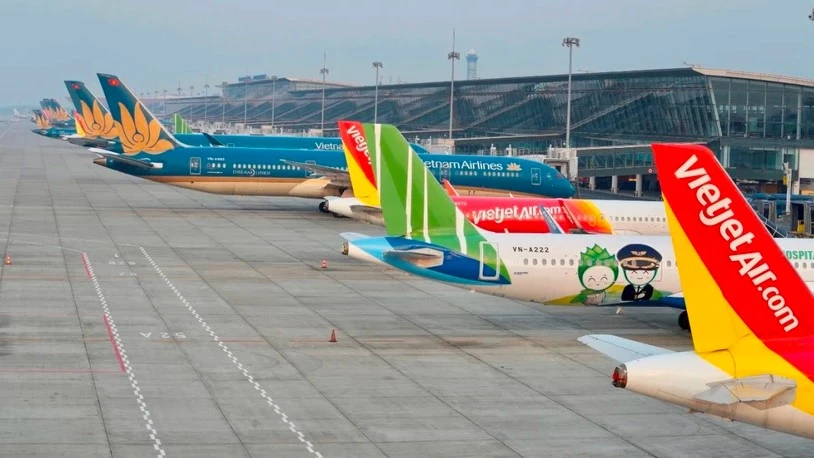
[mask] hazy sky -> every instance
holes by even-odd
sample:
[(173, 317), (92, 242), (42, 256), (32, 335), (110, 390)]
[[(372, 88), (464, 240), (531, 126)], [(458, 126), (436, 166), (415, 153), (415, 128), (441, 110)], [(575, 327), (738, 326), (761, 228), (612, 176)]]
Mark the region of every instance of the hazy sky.
[[(199, 89), (249, 73), (319, 79), (323, 51), (327, 51), (329, 80), (359, 84), (374, 84), (373, 60), (383, 61), (383, 83), (399, 79), (410, 82), (449, 80), (450, 66), (445, 56), (451, 48), (451, 28), (457, 28), (457, 48), (463, 56), (470, 48), (478, 52), (480, 78), (567, 73), (567, 50), (561, 46), (563, 36), (581, 37), (582, 47), (575, 50), (574, 69), (596, 71), (681, 67), (684, 61), (704, 66), (814, 78), (814, 23), (808, 19), (814, 0), (512, 0), (304, 1), (241, 0), (229, 1), (181, 0), (1, 0), (0, 11), (0, 105), (37, 102), (44, 97), (53, 97), (64, 103), (66, 95), (63, 79), (83, 79), (93, 92), (101, 94), (95, 72), (117, 73), (135, 92), (175, 91), (180, 83), (186, 93), (190, 84)], [(464, 59), (456, 65), (456, 76), (465, 77)]]

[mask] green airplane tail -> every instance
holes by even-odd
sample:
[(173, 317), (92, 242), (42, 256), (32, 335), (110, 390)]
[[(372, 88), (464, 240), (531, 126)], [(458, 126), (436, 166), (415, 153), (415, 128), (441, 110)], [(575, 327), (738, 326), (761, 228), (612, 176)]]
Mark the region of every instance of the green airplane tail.
[(179, 114), (176, 112), (173, 116), (174, 134), (188, 134), (193, 133), (192, 129), (189, 126), (186, 120)]
[(117, 76), (109, 74), (97, 74), (108, 103), (109, 109), (117, 128), (117, 132), (125, 155), (133, 155), (141, 153), (154, 154), (161, 154), (174, 148), (183, 146), (135, 96)]
[[(466, 255), (478, 257), (483, 256), (485, 261), (493, 267), (497, 264), (497, 253), (480, 253), (487, 241), (483, 234), (466, 218), (395, 126), (391, 125), (355, 123), (361, 131), (368, 149), (379, 190), (384, 221), (389, 236), (400, 236), (435, 244)], [(508, 277), (502, 264), (500, 270)], [(341, 132), (348, 127), (340, 125)], [(360, 145), (358, 138), (355, 145)]]

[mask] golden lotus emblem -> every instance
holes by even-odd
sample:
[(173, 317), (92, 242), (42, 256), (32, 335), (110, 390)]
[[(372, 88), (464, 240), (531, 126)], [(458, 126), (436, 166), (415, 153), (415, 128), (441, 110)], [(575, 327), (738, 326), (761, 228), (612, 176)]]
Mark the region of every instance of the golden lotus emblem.
[(120, 101), (119, 107), (121, 115), (121, 123), (116, 123), (118, 130), (120, 140), (125, 154), (132, 155), (142, 152), (150, 154), (160, 154), (168, 150), (173, 149), (173, 144), (168, 140), (161, 138), (161, 125), (156, 119), (152, 119), (149, 124), (139, 102), (136, 102), (132, 115)]
[(97, 100), (93, 100), (93, 108), (89, 107), (85, 101), (80, 102), (82, 111), (80, 115), (86, 136), (92, 138), (101, 137), (105, 139), (112, 139), (118, 136), (116, 126), (110, 113), (103, 113), (103, 112)]

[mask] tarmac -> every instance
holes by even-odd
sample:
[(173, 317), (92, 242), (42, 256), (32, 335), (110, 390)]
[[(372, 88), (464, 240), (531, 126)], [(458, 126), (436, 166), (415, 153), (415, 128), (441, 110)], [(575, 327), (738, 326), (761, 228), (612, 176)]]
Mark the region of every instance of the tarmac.
[[(63, 141), (36, 136), (29, 122), (0, 125), (0, 249), (12, 264), (0, 266), (0, 455), (9, 456), (143, 457), (148, 456), (233, 457), (568, 457), (572, 456), (677, 457), (743, 457), (810, 456), (812, 441), (699, 415), (610, 386), (614, 362), (575, 340), (586, 333), (611, 333), (682, 351), (692, 347), (688, 335), (677, 328), (675, 309), (628, 309), (617, 316), (612, 309), (540, 306), (477, 294), (355, 261), (340, 254), (340, 231), (382, 234), (382, 228), (318, 213), (316, 200), (217, 196), (144, 181), (92, 164), (93, 153)], [(335, 329), (337, 343), (328, 342)]]

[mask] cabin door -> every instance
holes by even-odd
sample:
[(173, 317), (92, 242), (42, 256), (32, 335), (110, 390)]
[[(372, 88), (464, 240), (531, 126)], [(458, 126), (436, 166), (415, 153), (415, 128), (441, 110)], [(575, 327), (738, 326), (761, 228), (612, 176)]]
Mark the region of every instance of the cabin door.
[(500, 272), (501, 262), (498, 252), (497, 245), (493, 243), (481, 240), (479, 248), (480, 259), (479, 276), (479, 280), (498, 280)]

